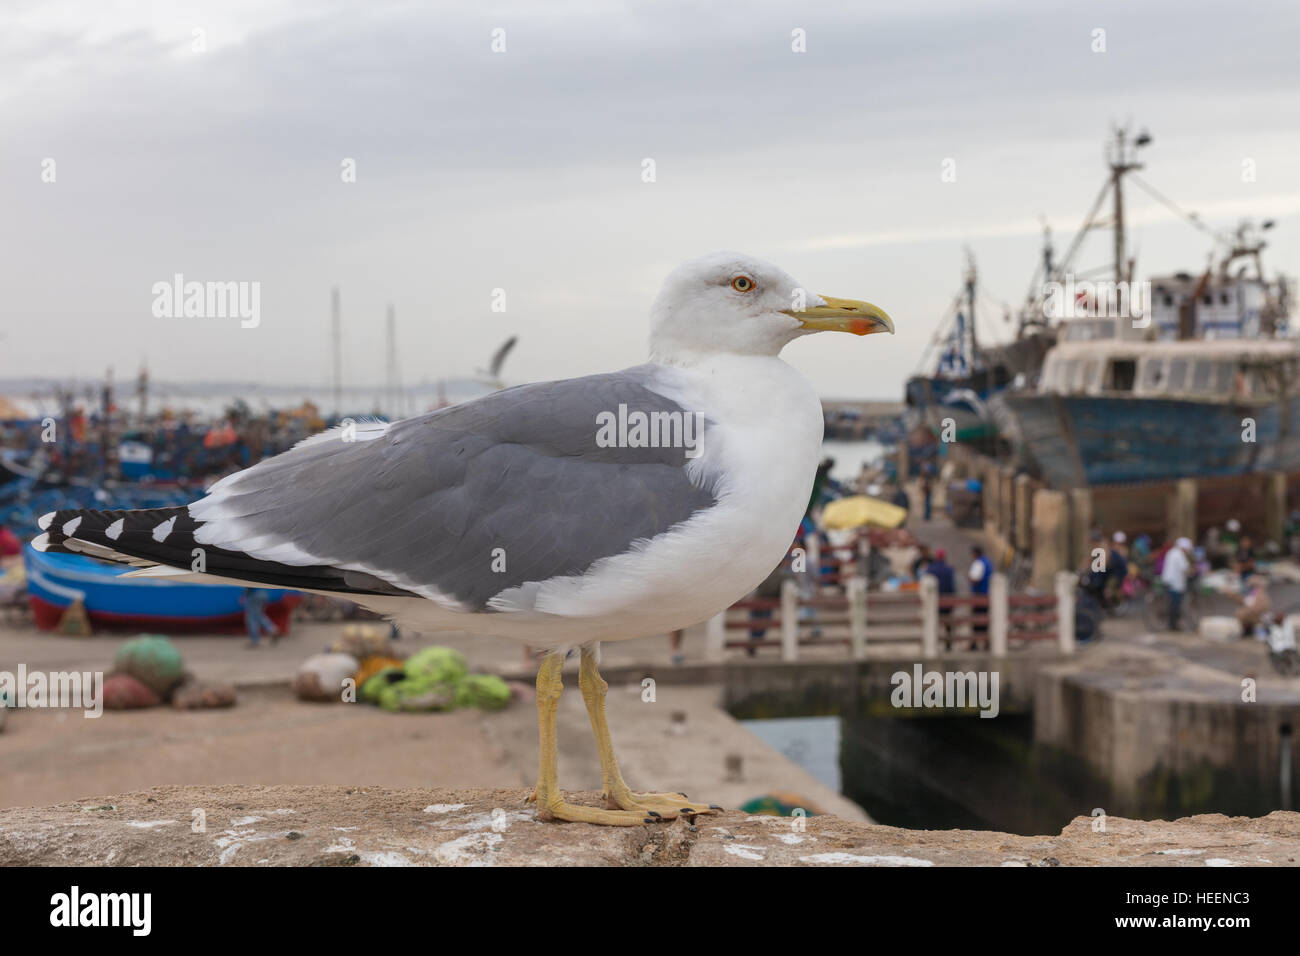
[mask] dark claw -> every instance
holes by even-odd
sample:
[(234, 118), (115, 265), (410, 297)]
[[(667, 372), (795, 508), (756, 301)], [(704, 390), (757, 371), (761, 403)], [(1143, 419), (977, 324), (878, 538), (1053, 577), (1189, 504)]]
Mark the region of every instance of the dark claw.
[(679, 795), (686, 799), (690, 799), (689, 798), (688, 794), (679, 791), (678, 794)]
[(647, 812), (650, 816), (658, 818), (662, 818), (662, 815), (658, 812), (652, 810)]
[(643, 822), (646, 823), (650, 823), (663, 822), (661, 817), (658, 821), (653, 817), (647, 816)]
[(709, 809), (721, 811), (725, 808), (718, 805), (714, 804), (710, 804)]
[(679, 810), (680, 814), (694, 815), (699, 812), (690, 807), (684, 807)]

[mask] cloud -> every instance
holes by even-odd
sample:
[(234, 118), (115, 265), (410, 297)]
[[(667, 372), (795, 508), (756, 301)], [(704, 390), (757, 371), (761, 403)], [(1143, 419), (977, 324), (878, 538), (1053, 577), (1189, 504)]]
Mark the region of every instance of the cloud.
[[(1296, 262), (1296, 130), (1278, 120), (1300, 111), (1300, 67), (1290, 47), (1300, 13), (1281, 3), (1244, 18), (1230, 5), (1102, 3), (1067, 11), (1031, 2), (909, 4), (891, 12), (860, 4), (720, 3), (529, 4), (236, 2), (207, 7), (58, 3), (20, 4), (0, 26), (0, 175), (10, 227), (0, 234), (0, 254), (8, 264), (0, 373), (100, 376), (106, 363), (128, 371), (147, 356), (156, 377), (326, 378), (328, 288), (343, 288), (346, 376), (359, 382), (383, 376), (382, 312), (396, 302), (406, 380), (465, 374), (508, 333), (522, 337), (508, 371), (521, 378), (563, 377), (633, 363), (644, 358), (645, 312), (662, 277), (678, 260), (716, 248), (737, 248), (774, 259), (819, 289), (879, 301), (900, 318), (898, 336), (861, 353), (807, 341), (790, 353), (825, 393), (895, 397), (960, 280), (962, 244), (972, 243), (991, 294), (1015, 302), (1036, 263), (1040, 214), (1046, 213), (1061, 242), (1076, 228), (1104, 175), (1100, 146), (1111, 122), (1134, 118), (1154, 130), (1145, 177), (1220, 228), (1244, 214), (1280, 217), (1271, 262)], [(264, 319), (256, 332), (152, 318), (149, 289), (177, 271), (199, 279), (261, 281)], [(1141, 267), (1161, 271), (1203, 263), (1206, 240), (1136, 193), (1131, 208)], [(508, 289), (508, 313), (489, 311), (491, 289)], [(1242, 157), (1258, 162), (1259, 182), (1241, 183)], [(1107, 29), (1107, 53), (1091, 52), (1091, 30)], [(57, 183), (40, 181), (44, 158), (57, 160)], [(505, 28), (507, 52), (491, 52), (491, 30)], [(807, 30), (807, 53), (791, 52), (794, 28)], [(956, 160), (957, 182), (940, 182), (940, 163)], [(657, 182), (641, 182), (643, 159), (656, 160)], [(356, 160), (357, 182), (341, 182), (343, 160)], [(204, 52), (193, 51), (194, 29), (204, 30)]]

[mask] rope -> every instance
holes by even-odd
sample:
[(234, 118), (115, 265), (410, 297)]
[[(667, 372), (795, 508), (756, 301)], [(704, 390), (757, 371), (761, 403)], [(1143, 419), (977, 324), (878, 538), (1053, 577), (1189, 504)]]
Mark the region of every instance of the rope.
[(1231, 247), (1233, 243), (1231, 239), (1205, 225), (1196, 214), (1184, 210), (1134, 173), (1129, 173), (1131, 180), (1151, 196), (1177, 215), (1192, 224), (1195, 228), (1212, 237), (1218, 242)]

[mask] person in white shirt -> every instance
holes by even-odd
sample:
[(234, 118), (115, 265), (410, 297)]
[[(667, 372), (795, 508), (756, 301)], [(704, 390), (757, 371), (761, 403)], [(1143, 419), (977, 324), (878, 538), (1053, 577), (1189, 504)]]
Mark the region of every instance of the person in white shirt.
[(1178, 624), (1183, 600), (1186, 592), (1192, 546), (1191, 540), (1181, 536), (1165, 556), (1161, 573), (1161, 579), (1168, 593), (1168, 629), (1172, 631), (1180, 630)]
[[(972, 546), (972, 562), (968, 574), (971, 596), (988, 596), (993, 572), (993, 565), (980, 546)], [(987, 647), (988, 623), (972, 623), (972, 649), (977, 649), (982, 645)], [(988, 614), (987, 605), (983, 607), (972, 605), (971, 612), (973, 616)]]

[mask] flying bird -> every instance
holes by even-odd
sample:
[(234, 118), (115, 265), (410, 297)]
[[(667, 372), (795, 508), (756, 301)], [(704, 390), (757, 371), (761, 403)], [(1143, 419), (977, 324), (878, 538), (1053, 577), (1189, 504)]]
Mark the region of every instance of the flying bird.
[[(130, 574), (294, 589), (345, 597), (418, 632), (451, 630), (516, 639), (546, 650), (536, 677), (540, 751), (535, 799), (540, 818), (634, 826), (717, 809), (678, 794), (633, 792), (619, 773), (605, 713), (606, 684), (598, 671), (598, 644), (670, 632), (710, 618), (749, 592), (782, 561), (803, 516), (820, 456), (823, 416), (817, 392), (778, 353), (797, 337), (823, 331), (894, 332), (890, 316), (871, 303), (814, 295), (775, 265), (726, 251), (686, 262), (669, 275), (652, 307), (648, 362), (616, 372), (520, 386), (394, 423), (360, 422), (325, 432), (215, 483), (205, 497), (187, 506), (144, 510), (60, 510), (41, 517), (36, 547), (136, 565)], [(579, 684), (599, 751), (606, 807), (568, 803), (557, 781), (556, 726), (564, 657), (574, 646), (580, 650)]]

